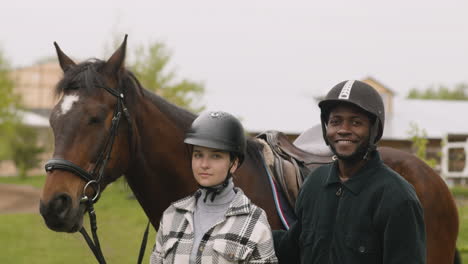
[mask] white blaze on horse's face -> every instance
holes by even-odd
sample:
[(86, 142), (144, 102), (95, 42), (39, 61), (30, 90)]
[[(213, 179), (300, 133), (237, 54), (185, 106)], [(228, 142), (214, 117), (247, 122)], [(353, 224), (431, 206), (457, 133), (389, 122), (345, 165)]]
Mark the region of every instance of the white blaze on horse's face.
[(72, 108), (73, 104), (79, 100), (79, 96), (77, 95), (67, 95), (63, 97), (62, 102), (60, 106), (61, 112), (60, 111), (59, 115), (64, 115)]

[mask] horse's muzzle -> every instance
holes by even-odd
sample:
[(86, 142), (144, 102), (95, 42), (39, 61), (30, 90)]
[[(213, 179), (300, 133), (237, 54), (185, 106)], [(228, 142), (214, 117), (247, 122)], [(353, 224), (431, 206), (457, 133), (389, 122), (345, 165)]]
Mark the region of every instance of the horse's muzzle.
[(44, 203), (41, 199), (40, 204), (40, 213), (43, 217), (47, 226), (52, 230), (59, 232), (70, 232), (70, 233), (78, 231), (82, 225), (82, 219), (83, 214), (80, 209), (81, 205), (75, 208), (73, 207), (72, 198), (68, 194), (62, 193), (57, 195), (53, 198), (47, 203)]

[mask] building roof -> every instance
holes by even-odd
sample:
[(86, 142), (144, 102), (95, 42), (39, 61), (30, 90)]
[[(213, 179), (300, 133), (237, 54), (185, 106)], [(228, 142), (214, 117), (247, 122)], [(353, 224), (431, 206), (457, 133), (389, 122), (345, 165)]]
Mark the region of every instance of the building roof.
[(466, 115), (468, 108), (468, 101), (429, 100), (410, 99), (394, 97), (394, 112), (388, 118), (384, 132), (383, 138), (394, 139), (404, 139), (410, 137), (408, 132), (411, 128), (411, 122), (415, 123), (419, 128), (425, 130), (428, 138), (441, 138), (449, 134), (468, 134), (468, 120)]
[[(299, 134), (311, 127), (320, 123), (320, 111), (314, 98), (305, 96), (290, 94), (273, 94), (258, 96), (247, 96), (243, 94), (223, 94), (209, 93), (205, 95), (206, 110), (223, 110), (231, 113), (239, 118), (247, 131), (254, 134), (269, 130), (277, 130), (289, 134)], [(425, 129), (428, 138), (441, 138), (448, 134), (468, 134), (468, 122), (466, 116), (468, 108), (468, 101), (419, 100), (394, 97), (394, 103), (393, 113), (387, 115), (383, 139), (400, 140), (410, 139), (411, 123), (415, 123), (419, 129)]]
[(369, 76), (363, 79), (362, 80), (362, 81), (372, 86), (379, 91), (385, 91), (390, 94), (392, 95), (396, 95), (394, 91), (389, 88), (381, 82), (375, 79), (374, 77)]
[(33, 112), (25, 111), (20, 111), (18, 114), (21, 116), (23, 124), (34, 127), (49, 127), (49, 120), (46, 118), (40, 115)]

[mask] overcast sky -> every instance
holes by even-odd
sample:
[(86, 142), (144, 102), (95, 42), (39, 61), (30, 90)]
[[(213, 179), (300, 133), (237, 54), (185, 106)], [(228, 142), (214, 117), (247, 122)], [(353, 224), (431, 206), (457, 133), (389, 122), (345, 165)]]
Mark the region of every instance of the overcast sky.
[(277, 92), (285, 91), (306, 96), (321, 95), (335, 84), (346, 79), (359, 79), (372, 76), (401, 95), (405, 95), (411, 87), (423, 88), (433, 84), (445, 84), (451, 86), (461, 82), (468, 82), (468, 0), (404, 0), (382, 1), (371, 0), (359, 1), (301, 1), (247, 0), (225, 1), (221, 0), (151, 1), (129, 0), (124, 1), (102, 0), (58, 1), (54, 0), (26, 1), (2, 1), (0, 19), (0, 46), (11, 63), (16, 67), (29, 65), (44, 57), (56, 55), (52, 42), (57, 41), (66, 53), (79, 61), (92, 57), (102, 58), (116, 33), (129, 33), (128, 48), (155, 40), (164, 41), (173, 53), (172, 64), (179, 76), (204, 82), (208, 93)]

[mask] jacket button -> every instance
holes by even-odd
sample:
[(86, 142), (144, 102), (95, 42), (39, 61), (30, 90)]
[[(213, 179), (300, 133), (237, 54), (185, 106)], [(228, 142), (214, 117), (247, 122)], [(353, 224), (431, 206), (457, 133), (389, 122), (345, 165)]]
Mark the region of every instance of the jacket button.
[(360, 246), (358, 249), (359, 252), (361, 253), (365, 253), (366, 249), (364, 246)]
[(235, 254), (231, 253), (228, 255), (229, 259), (232, 259), (230, 260), (234, 259), (234, 255)]
[(200, 246), (199, 249), (200, 252), (203, 252), (204, 248), (204, 246)]

